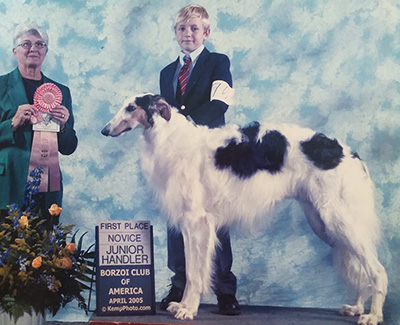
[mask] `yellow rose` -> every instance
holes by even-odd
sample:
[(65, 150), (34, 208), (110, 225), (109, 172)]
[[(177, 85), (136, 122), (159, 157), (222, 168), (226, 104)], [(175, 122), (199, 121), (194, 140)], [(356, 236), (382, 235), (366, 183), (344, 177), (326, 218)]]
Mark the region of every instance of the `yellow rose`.
[(19, 220), (19, 225), (20, 223), (21, 228), (26, 228), (28, 226), (28, 222), (29, 222), (27, 217), (25, 216), (21, 216)]
[(36, 257), (32, 262), (32, 267), (36, 269), (38, 269), (42, 264), (42, 258), (39, 256), (40, 257)]
[(65, 247), (65, 248), (69, 253), (73, 254), (76, 250), (76, 245), (73, 243), (68, 243)]
[(58, 216), (61, 212), (62, 210), (61, 206), (60, 208), (57, 204), (52, 204), (50, 208), (48, 210), (50, 214), (50, 215), (54, 216)]

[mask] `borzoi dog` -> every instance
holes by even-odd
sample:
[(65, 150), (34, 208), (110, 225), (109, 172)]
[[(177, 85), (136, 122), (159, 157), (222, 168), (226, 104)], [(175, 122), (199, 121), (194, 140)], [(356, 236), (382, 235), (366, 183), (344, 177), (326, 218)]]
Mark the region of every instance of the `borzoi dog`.
[[(231, 125), (213, 129), (203, 126), (196, 126), (158, 95), (144, 94), (128, 99), (102, 131), (103, 135), (116, 137), (140, 125), (144, 127), (144, 149), (142, 157), (143, 172), (154, 189), (172, 225), (180, 228), (184, 239), (187, 283), (181, 302), (171, 302), (168, 309), (180, 320), (192, 320), (197, 314), (201, 296), (210, 289), (214, 253), (217, 243), (216, 230), (223, 226), (239, 223), (249, 226), (261, 218), (265, 218), (277, 202), (287, 198), (296, 198), (303, 208), (307, 219), (313, 230), (318, 236), (332, 246), (339, 268), (347, 280), (357, 290), (357, 298), (354, 305), (345, 305), (341, 312), (346, 315), (360, 315), (358, 324), (375, 325), (383, 320), (382, 310), (387, 290), (387, 277), (385, 269), (378, 260), (376, 248), (379, 236), (379, 223), (374, 211), (373, 186), (366, 167), (359, 157), (346, 146), (310, 129), (289, 125), (272, 125), (253, 123), (246, 127)], [(370, 313), (364, 315), (364, 303), (372, 296)]]

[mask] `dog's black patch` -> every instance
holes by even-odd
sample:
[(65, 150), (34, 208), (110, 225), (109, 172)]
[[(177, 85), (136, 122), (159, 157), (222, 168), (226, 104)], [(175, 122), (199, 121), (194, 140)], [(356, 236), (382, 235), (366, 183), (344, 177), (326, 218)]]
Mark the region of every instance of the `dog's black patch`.
[(353, 159), (357, 159), (362, 160), (357, 152), (352, 152), (352, 157)]
[(256, 142), (259, 132), (260, 127), (260, 123), (255, 121), (245, 127), (240, 128), (240, 132), (242, 133), (244, 137), (241, 138), (246, 139), (250, 142)]
[(146, 112), (147, 120), (152, 127), (154, 124), (153, 116), (154, 110), (152, 110), (154, 102), (155, 102), (162, 97), (158, 95), (152, 95), (148, 94), (141, 97), (136, 97), (135, 101), (136, 105), (141, 107)]
[(280, 132), (273, 130), (266, 132), (260, 142), (258, 139), (260, 124), (255, 122), (248, 126), (240, 129), (242, 135), (242, 141), (238, 143), (236, 139), (231, 139), (225, 147), (220, 147), (216, 150), (215, 157), (215, 163), (218, 169), (230, 168), (237, 175), (242, 178), (246, 178), (250, 177), (260, 170), (265, 170), (273, 174), (280, 171), (283, 165), (288, 143), (286, 138)]
[(336, 167), (340, 164), (341, 160), (344, 156), (343, 153), (343, 149), (336, 139), (331, 139), (320, 133), (316, 133), (311, 139), (307, 141), (301, 142), (301, 147), (303, 152), (307, 157), (317, 167), (321, 169), (326, 170), (332, 169)]
[(136, 97), (135, 101), (136, 105), (140, 106), (143, 109), (147, 111), (154, 96), (152, 95), (145, 95), (141, 97)]

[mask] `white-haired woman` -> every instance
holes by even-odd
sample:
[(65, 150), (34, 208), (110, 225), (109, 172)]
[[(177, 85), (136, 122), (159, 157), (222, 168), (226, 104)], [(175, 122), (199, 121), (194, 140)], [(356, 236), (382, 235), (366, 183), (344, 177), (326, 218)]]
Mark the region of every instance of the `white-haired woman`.
[[(16, 29), (14, 36), (13, 53), (17, 61), (17, 68), (9, 73), (0, 77), (0, 203), (1, 215), (3, 219), (7, 212), (7, 206), (15, 203), (19, 204), (24, 200), (26, 184), (29, 172), (33, 138), (32, 124), (36, 120), (31, 116), (37, 116), (38, 109), (33, 105), (35, 90), (45, 83), (50, 83), (55, 85), (61, 90), (62, 98), (61, 104), (53, 105), (49, 113), (51, 117), (59, 123), (60, 127), (56, 140), (58, 146), (58, 150), (61, 154), (68, 155), (72, 154), (76, 149), (78, 141), (74, 127), (71, 96), (68, 87), (51, 80), (42, 73), (42, 64), (48, 51), (49, 40), (46, 31), (35, 24), (20, 24)], [(35, 200), (39, 207), (46, 213), (50, 205), (54, 203), (62, 206), (62, 177), (58, 177), (57, 183), (58, 190), (53, 191), (49, 190), (38, 194)], [(52, 220), (47, 226), (51, 226), (59, 220)]]

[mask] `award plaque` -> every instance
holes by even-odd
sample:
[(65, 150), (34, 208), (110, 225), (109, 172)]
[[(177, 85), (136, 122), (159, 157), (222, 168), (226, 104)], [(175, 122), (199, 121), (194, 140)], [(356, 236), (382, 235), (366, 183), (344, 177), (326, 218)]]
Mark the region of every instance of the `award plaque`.
[(123, 316), (134, 315), (155, 314), (154, 260), (153, 259), (153, 240), (152, 227), (149, 221), (105, 221), (99, 223), (96, 229), (96, 241), (97, 261), (96, 284), (96, 313), (100, 316)]

